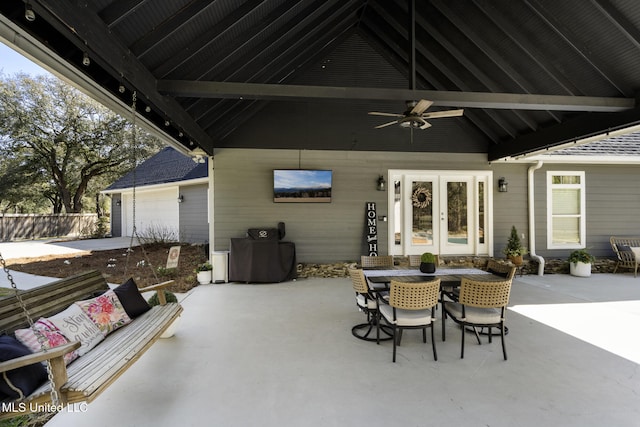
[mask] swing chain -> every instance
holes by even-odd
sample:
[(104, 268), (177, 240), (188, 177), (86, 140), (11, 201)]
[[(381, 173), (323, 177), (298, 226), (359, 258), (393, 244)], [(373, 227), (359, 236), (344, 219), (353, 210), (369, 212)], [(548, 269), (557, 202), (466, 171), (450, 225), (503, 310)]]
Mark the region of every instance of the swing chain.
[[(14, 292), (14, 294), (28, 322), (29, 326), (34, 333), (40, 345), (41, 351), (47, 353), (47, 348), (45, 345), (46, 338), (43, 333), (39, 329), (35, 327), (34, 323), (27, 307), (22, 298), (11, 273), (7, 266), (4, 258), (0, 252), (0, 264)], [(50, 393), (53, 406), (58, 406), (59, 402), (59, 397), (56, 386), (50, 359), (46, 359), (46, 364), (47, 376), (52, 388)]]
[(132, 91), (131, 115), (132, 131), (131, 135), (132, 175), (132, 232), (130, 242), (125, 261), (125, 267), (124, 274), (126, 279), (129, 262), (129, 257), (133, 250), (134, 239), (136, 239), (149, 268), (150, 268), (157, 284), (159, 282), (159, 278), (149, 259), (149, 256), (145, 250), (137, 230), (136, 219), (136, 180), (137, 158), (137, 140), (136, 113), (137, 91)]

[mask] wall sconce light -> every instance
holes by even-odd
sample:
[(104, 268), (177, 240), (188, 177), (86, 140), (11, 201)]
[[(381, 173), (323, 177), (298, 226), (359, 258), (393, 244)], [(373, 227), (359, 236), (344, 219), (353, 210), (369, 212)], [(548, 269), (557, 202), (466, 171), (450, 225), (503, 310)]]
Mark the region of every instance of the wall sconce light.
[(90, 59), (88, 55), (89, 54), (85, 52), (83, 55), (82, 64), (85, 66), (89, 66), (91, 63)]
[(31, 5), (28, 2), (25, 6), (25, 13), (24, 15), (26, 20), (30, 22), (31, 22), (35, 21), (36, 17), (34, 10), (33, 10)]
[(504, 177), (500, 177), (498, 181), (498, 191), (501, 192), (508, 192), (508, 183)]
[(122, 84), (120, 84), (118, 88), (118, 91), (122, 94), (124, 93), (126, 89), (124, 85)]
[(381, 175), (380, 175), (377, 181), (377, 190), (380, 191), (386, 191), (386, 182), (383, 176)]
[(115, 205), (117, 206), (121, 206), (121, 201), (122, 200), (118, 199), (115, 201)]
[(184, 199), (184, 196), (183, 195), (179, 195), (178, 200), (177, 198), (178, 203), (183, 203)]

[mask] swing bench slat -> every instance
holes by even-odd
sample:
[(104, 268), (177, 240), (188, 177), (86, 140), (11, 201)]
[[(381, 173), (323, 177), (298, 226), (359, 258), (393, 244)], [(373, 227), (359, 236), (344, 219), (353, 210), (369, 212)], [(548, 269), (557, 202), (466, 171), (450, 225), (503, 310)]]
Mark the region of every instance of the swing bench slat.
[[(164, 293), (159, 292), (160, 304), (135, 319), (130, 323), (110, 334), (92, 350), (65, 367), (63, 355), (81, 346), (79, 342), (73, 342), (56, 348), (0, 363), (0, 373), (48, 359), (52, 360), (54, 382), (58, 388), (59, 404), (69, 404), (93, 401), (144, 354), (179, 316), (183, 310), (179, 303), (163, 303)], [(34, 310), (37, 316), (49, 316), (64, 310), (73, 302), (89, 298), (97, 292), (107, 290), (108, 285), (100, 272), (94, 271), (63, 279), (33, 290), (20, 293), (28, 308), (35, 300), (48, 307)], [(0, 415), (0, 419), (8, 418), (26, 413), (32, 408), (38, 408), (51, 403), (51, 383), (47, 381), (23, 401), (26, 405), (16, 406), (16, 410), (20, 409), (20, 413), (4, 412)], [(5, 320), (4, 313), (12, 310), (12, 297), (0, 299), (0, 330), (11, 332), (25, 326), (10, 316)], [(169, 281), (141, 289), (140, 292), (153, 291), (165, 288), (174, 281)], [(66, 289), (74, 294), (73, 300), (69, 301), (64, 292), (60, 294), (59, 289)], [(51, 300), (55, 294), (61, 302), (57, 303)]]

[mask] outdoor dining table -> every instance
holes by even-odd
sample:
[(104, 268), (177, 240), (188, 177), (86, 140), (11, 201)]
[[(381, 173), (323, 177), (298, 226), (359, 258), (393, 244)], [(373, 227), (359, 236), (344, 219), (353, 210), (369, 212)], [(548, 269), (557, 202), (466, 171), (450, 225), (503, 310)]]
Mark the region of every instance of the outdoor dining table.
[(442, 288), (447, 287), (458, 287), (463, 278), (475, 280), (484, 280), (488, 281), (504, 279), (486, 271), (475, 268), (462, 267), (440, 268), (433, 273), (422, 273), (419, 269), (403, 267), (385, 267), (381, 268), (375, 267), (362, 269), (372, 291), (377, 292), (389, 289), (390, 282), (393, 280), (405, 282), (420, 282), (432, 280), (436, 278), (440, 278)]

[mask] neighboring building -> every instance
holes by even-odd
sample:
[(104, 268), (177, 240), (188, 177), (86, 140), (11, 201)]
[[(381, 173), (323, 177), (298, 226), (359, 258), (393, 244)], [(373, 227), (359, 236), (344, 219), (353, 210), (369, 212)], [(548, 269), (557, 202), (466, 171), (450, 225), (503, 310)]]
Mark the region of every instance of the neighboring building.
[(111, 223), (112, 236), (131, 236), (134, 223), (134, 186), (135, 188), (135, 224), (137, 232), (140, 236), (156, 235), (162, 237), (173, 237), (181, 242), (196, 243), (206, 243), (209, 239), (208, 214), (208, 159), (204, 158), (199, 163), (168, 146), (138, 166), (134, 171), (130, 172), (112, 184), (102, 192), (112, 196)]

